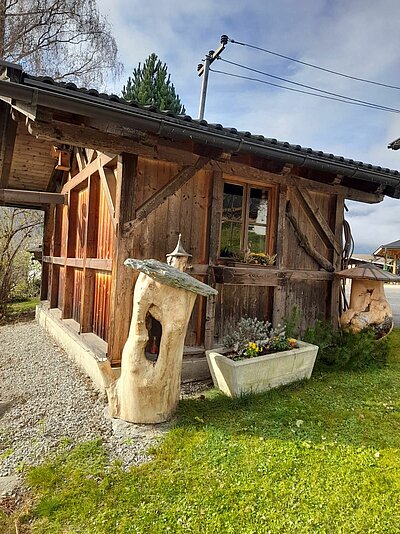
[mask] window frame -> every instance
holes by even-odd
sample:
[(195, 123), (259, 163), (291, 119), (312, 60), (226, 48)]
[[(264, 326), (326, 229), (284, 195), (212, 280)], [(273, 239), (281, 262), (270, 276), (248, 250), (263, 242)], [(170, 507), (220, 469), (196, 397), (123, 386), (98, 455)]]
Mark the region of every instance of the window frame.
[(219, 227), (218, 258), (222, 262), (233, 259), (227, 256), (221, 256), (221, 241), (223, 218), (224, 187), (226, 183), (243, 187), (242, 214), (240, 238), (240, 250), (243, 251), (248, 245), (248, 231), (250, 216), (250, 193), (252, 188), (266, 190), (268, 195), (267, 221), (265, 225), (266, 231), (265, 248), (264, 253), (272, 255), (275, 251), (275, 231), (277, 223), (277, 210), (276, 206), (277, 196), (277, 186), (274, 184), (267, 184), (243, 181), (232, 178), (224, 178), (222, 181), (222, 198), (221, 215)]

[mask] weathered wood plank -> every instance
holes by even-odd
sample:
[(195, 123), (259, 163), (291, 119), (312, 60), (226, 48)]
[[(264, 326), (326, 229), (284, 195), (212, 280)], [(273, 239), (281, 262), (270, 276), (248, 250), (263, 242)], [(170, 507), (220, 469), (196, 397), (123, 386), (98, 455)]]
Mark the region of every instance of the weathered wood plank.
[(297, 198), (302, 208), (307, 215), (310, 221), (320, 237), (328, 248), (333, 248), (337, 254), (341, 254), (340, 246), (337, 241), (335, 235), (329, 226), (327, 222), (321, 213), (318, 206), (313, 201), (313, 200), (309, 194), (304, 188), (296, 187)]
[(139, 207), (136, 211), (136, 216), (134, 220), (127, 222), (124, 226), (124, 230), (127, 236), (131, 233), (139, 222), (144, 219), (184, 185), (187, 182), (201, 169), (210, 161), (209, 158), (203, 157), (199, 157), (194, 165), (185, 167), (178, 172), (169, 182)]
[[(342, 239), (343, 233), (344, 211), (344, 197), (340, 195), (337, 195), (335, 203), (335, 234), (339, 240), (340, 250), (339, 252), (335, 252), (333, 256), (333, 266), (336, 271), (341, 270), (342, 266)], [(330, 316), (334, 321), (334, 324), (339, 325), (340, 307), (341, 280), (337, 277), (333, 277), (331, 289), (331, 297)], [(335, 321), (336, 317), (338, 321)]]

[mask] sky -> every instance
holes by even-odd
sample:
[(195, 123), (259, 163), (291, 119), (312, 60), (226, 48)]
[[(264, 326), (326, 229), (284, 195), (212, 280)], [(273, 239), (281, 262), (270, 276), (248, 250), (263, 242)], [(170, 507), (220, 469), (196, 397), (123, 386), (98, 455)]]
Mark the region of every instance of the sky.
[[(335, 71), (400, 87), (400, 1), (394, 0), (260, 0), (97, 0), (100, 11), (111, 24), (125, 70), (119, 81), (111, 82), (109, 89), (118, 94), (134, 68), (154, 51), (167, 64), (171, 79), (189, 115), (197, 119), (201, 85), (196, 69), (207, 52), (218, 47), (223, 33), (234, 40), (260, 47)], [(387, 150), (387, 144), (400, 136), (400, 115), (313, 97), (259, 83), (210, 72), (205, 114), (206, 121), (265, 136), (393, 169), (400, 169), (400, 151)], [(229, 42), (221, 57), (271, 74), (340, 94), (400, 110), (400, 91), (347, 79)], [(382, 203), (372, 205), (347, 201), (346, 219), (350, 222), (357, 253), (372, 253), (379, 245), (400, 239), (400, 200), (386, 198)], [(211, 68), (281, 83), (270, 78), (252, 73), (217, 60)]]

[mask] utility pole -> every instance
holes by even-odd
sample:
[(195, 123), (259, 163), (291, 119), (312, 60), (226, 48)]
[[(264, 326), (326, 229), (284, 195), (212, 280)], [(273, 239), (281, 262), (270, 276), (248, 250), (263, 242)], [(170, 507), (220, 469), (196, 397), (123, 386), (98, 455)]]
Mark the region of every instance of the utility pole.
[(205, 105), (208, 82), (208, 78), (209, 74), (210, 66), (220, 55), (225, 48), (228, 42), (228, 35), (222, 35), (220, 41), (220, 45), (216, 51), (209, 51), (204, 60), (204, 64), (200, 63), (197, 68), (198, 76), (203, 76), (201, 92), (199, 110), (199, 120), (203, 120), (204, 116)]

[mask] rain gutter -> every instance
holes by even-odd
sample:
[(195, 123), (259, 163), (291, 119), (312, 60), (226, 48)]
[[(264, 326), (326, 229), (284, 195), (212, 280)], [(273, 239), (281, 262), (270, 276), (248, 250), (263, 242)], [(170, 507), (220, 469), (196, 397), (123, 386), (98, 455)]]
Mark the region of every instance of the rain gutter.
[(234, 134), (225, 131), (210, 131), (210, 127), (199, 124), (193, 125), (189, 121), (184, 125), (185, 119), (178, 119), (168, 116), (156, 116), (150, 111), (113, 101), (112, 97), (104, 98), (75, 90), (76, 96), (71, 90), (40, 81), (27, 78), (23, 84), (0, 80), (0, 95), (32, 106), (43, 106), (94, 118), (117, 122), (127, 125), (164, 137), (176, 139), (189, 139), (233, 153), (245, 152), (263, 157), (275, 159), (296, 165), (331, 173), (344, 175), (351, 178), (363, 180), (388, 186), (394, 189), (390, 196), (400, 198), (400, 179), (378, 171), (364, 168), (364, 164), (351, 163), (332, 161), (327, 161), (326, 157), (336, 157), (330, 155), (323, 158), (312, 153), (306, 154), (296, 154), (293, 148), (286, 149), (280, 146), (273, 147), (251, 139), (251, 134), (238, 137)]

